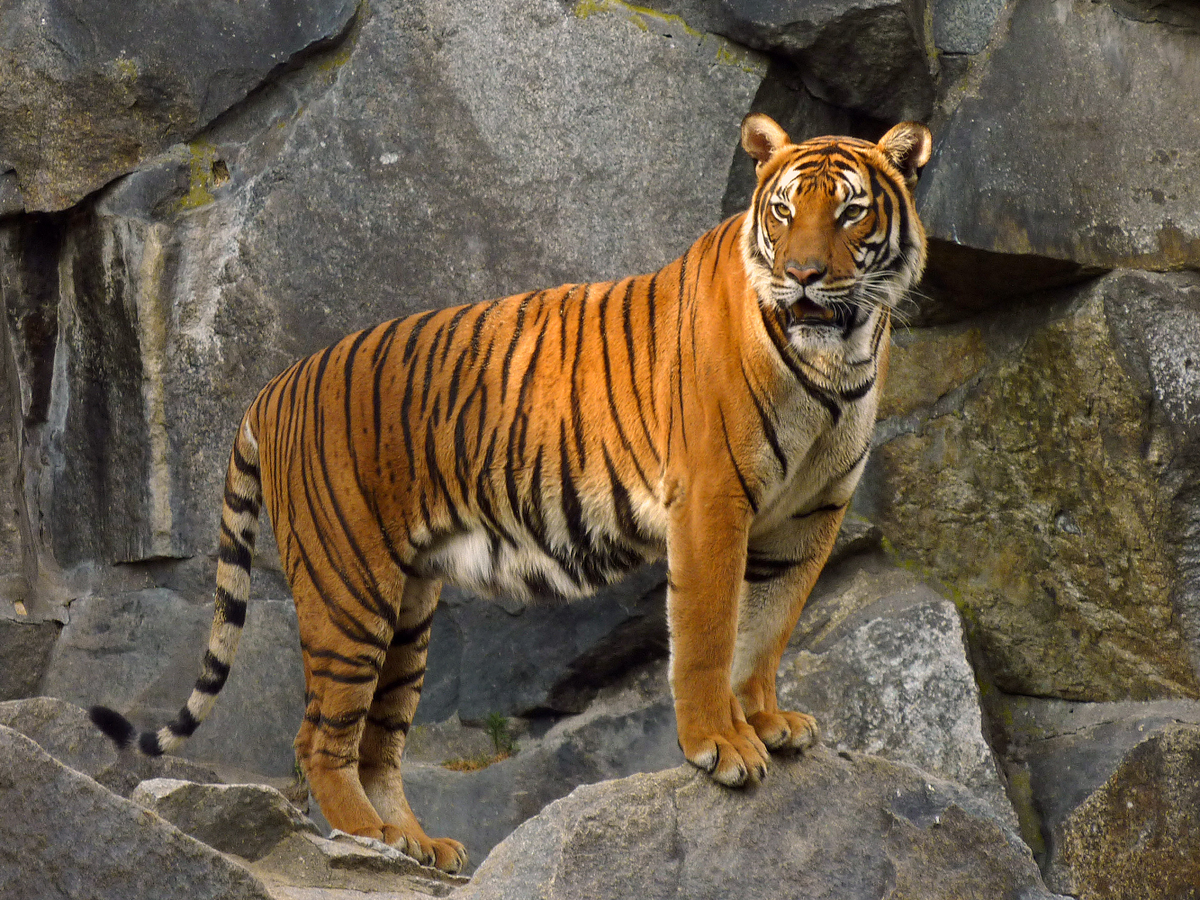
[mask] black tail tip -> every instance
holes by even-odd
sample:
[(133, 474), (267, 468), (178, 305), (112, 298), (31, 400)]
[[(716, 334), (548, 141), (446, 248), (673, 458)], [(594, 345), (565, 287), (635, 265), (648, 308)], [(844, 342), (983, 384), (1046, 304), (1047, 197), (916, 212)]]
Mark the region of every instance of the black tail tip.
[(89, 709), (89, 716), (94, 725), (121, 748), (129, 747), (137, 735), (137, 731), (131, 723), (121, 714), (111, 709), (101, 706), (94, 706)]

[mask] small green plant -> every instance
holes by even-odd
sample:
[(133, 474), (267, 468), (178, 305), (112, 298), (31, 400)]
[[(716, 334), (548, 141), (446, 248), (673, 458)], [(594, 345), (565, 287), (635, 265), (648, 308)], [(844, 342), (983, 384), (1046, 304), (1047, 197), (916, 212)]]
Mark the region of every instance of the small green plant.
[(491, 738), (498, 756), (502, 755), (507, 756), (516, 751), (515, 741), (510, 731), (507, 717), (497, 711), (488, 715), (485, 724), (486, 731)]

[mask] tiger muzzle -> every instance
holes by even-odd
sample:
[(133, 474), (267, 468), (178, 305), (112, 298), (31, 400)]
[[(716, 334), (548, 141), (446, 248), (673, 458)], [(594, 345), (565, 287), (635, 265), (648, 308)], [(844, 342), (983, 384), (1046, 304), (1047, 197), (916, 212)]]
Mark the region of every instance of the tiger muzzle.
[(828, 305), (821, 304), (802, 294), (797, 300), (783, 309), (785, 324), (788, 328), (800, 325), (836, 328), (846, 333), (856, 325), (858, 309), (854, 304), (843, 302), (834, 302)]

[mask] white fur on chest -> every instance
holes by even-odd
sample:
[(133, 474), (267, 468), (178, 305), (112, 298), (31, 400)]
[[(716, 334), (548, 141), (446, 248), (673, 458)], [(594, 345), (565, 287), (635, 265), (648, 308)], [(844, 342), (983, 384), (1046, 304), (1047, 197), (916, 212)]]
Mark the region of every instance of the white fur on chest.
[[(841, 403), (839, 419), (834, 423), (827, 409), (798, 389), (791, 402), (776, 411), (780, 421), (779, 438), (789, 462), (786, 476), (774, 469), (778, 477), (769, 482), (752, 525), (752, 536), (770, 531), (791, 516), (825, 506), (844, 506), (849, 502), (863, 471), (875, 425), (880, 386), (876, 384), (870, 391), (858, 399)], [(771, 459), (763, 463), (770, 467)]]

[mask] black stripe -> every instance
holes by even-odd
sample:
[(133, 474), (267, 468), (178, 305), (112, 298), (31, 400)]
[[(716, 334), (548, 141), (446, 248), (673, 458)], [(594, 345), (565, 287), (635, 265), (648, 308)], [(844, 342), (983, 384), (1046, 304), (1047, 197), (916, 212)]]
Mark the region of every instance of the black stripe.
[[(628, 378), (634, 397), (638, 415), (638, 420), (647, 444), (657, 465), (662, 463), (651, 434), (639, 385), (641, 380), (637, 370), (637, 361), (632, 320), (632, 297), (635, 287), (638, 283), (638, 279), (631, 279), (622, 301), (622, 321), (629, 367)], [(653, 369), (653, 356), (647, 361), (648, 368)]]
[(839, 391), (839, 396), (843, 401), (852, 402), (862, 398), (868, 394), (874, 386), (876, 381), (875, 377), (872, 377), (865, 382), (857, 387)]
[(748, 553), (744, 578), (748, 583), (760, 583), (782, 577), (795, 567), (807, 563), (807, 559), (798, 560), (782, 559), (775, 558), (755, 553)]
[(633, 512), (628, 492), (621, 480), (609, 455), (606, 447), (602, 447), (604, 460), (610, 480), (610, 489), (612, 494), (614, 514), (618, 528), (625, 537), (635, 542), (642, 543), (650, 542), (649, 536), (644, 533)]
[(402, 357), (402, 362), (407, 365), (412, 359), (417, 346), (417, 342), (425, 327), (435, 314), (437, 310), (430, 310), (403, 320), (405, 324), (411, 326)]
[(718, 409), (725, 446), (736, 475), (740, 483), (753, 513), (758, 513), (758, 502), (741, 470), (732, 448), (722, 407), (718, 404)]
[(377, 701), (388, 694), (405, 687), (410, 687), (422, 679), (426, 671), (426, 667), (422, 666), (420, 668), (411, 673), (398, 676), (377, 688), (374, 694), (374, 699)]
[(425, 449), (426, 476), (433, 481), (433, 486), (440, 494), (451, 520), (453, 531), (461, 531), (465, 530), (463, 521), (459, 513), (458, 505), (452, 495), (448, 484), (443, 474), (437, 457), (434, 430), (431, 426), (427, 426), (426, 430)]
[(302, 642), (301, 646), (304, 653), (315, 659), (326, 659), (339, 662), (355, 668), (368, 667), (377, 672), (381, 670), (381, 662), (373, 655), (369, 656), (361, 654), (351, 657), (330, 649), (324, 648), (312, 649)]
[[(527, 396), (531, 388), (534, 375), (546, 336), (546, 328), (544, 322), (539, 326), (535, 318), (536, 334), (533, 347), (523, 375), (516, 403), (513, 407), (516, 411), (508, 430), (505, 474), (507, 491), (511, 507), (519, 522), (525, 523), (524, 509), (520, 502), (516, 482), (516, 472), (525, 469), (525, 439), (528, 426), (528, 417), (527, 412), (529, 408)], [(536, 316), (540, 317), (545, 310), (544, 304), (537, 311)]]
[(743, 376), (748, 393), (759, 416), (763, 432), (781, 468), (781, 476), (786, 477), (788, 470), (788, 460), (779, 440), (774, 424), (767, 410), (755, 391), (750, 379), (743, 360), (741, 364)]
[[(179, 712), (175, 721), (166, 726), (170, 732), (177, 737), (183, 738), (190, 737), (196, 730), (200, 723), (185, 706)], [(157, 738), (154, 743), (157, 745)]]
[(437, 329), (427, 350), (422, 386), (420, 409), (420, 415), (424, 416), (427, 410), (430, 391), (434, 381), (433, 377), (436, 353), (443, 337), (446, 337), (446, 345), (449, 346), (449, 338), (446, 334), (446, 325), (442, 324)]
[[(578, 304), (579, 308), (576, 337), (571, 369), (571, 381), (570, 404), (574, 439), (580, 472), (586, 471), (587, 454), (584, 433), (584, 419), (581, 400), (578, 390), (578, 378), (583, 352), (583, 341), (587, 318), (587, 304), (590, 286), (581, 290)], [(606, 299), (614, 287), (610, 284), (602, 296)]]
[(390, 358), (390, 352), (399, 320), (394, 320), (385, 327), (383, 334), (377, 342), (372, 357), (372, 363), (374, 370), (372, 381), (372, 409), (375, 443), (375, 457), (378, 474), (382, 474), (378, 468), (382, 451), (381, 447), (383, 426), (382, 419), (383, 396), (382, 379), (386, 366), (382, 364)]
[[(491, 483), (488, 477), (493, 471), (495, 463), (494, 458), (498, 432), (494, 431), (483, 459), (476, 482), (476, 501), (479, 511), (491, 529), (510, 545), (515, 548), (518, 544), (516, 539), (503, 524), (493, 504), (490, 489)], [(512, 494), (510, 489), (510, 504)]]
[(224, 685), (230, 672), (230, 666), (222, 662), (210, 651), (206, 651), (203, 663), (203, 671), (194, 688), (204, 693), (214, 695), (220, 692)]
[(249, 461), (243, 456), (238, 447), (238, 443), (235, 439), (231, 452), (231, 459), (235, 467), (244, 475), (259, 480), (260, 474), (258, 465)]
[(536, 295), (531, 293), (524, 296), (519, 304), (511, 338), (503, 360), (501, 371), (501, 403), (503, 404), (507, 396), (507, 391), (512, 361), (516, 348), (524, 330), (524, 323), (528, 306)]
[(616, 286), (614, 284), (601, 298), (598, 316), (602, 350), (602, 359), (604, 370), (604, 379), (609, 410), (619, 441), (635, 468), (640, 479), (647, 488), (651, 488), (650, 482), (640, 463), (630, 440), (626, 434), (616, 402), (614, 392), (607, 322), (607, 308), (610, 297)]
[(244, 497), (228, 489), (224, 496), (224, 505), (232, 512), (237, 515), (249, 514), (257, 519), (260, 512), (260, 507), (258, 499), (254, 497)]
[(850, 465), (844, 468), (842, 472), (830, 479), (829, 483), (833, 484), (838, 482), (849, 476), (868, 455), (871, 449), (869, 441), (868, 444)]
[(372, 726), (391, 733), (396, 733), (407, 734), (412, 724), (407, 717), (398, 716), (383, 718), (370, 716), (367, 720)]
[(354, 727), (368, 715), (368, 709), (358, 709), (336, 716), (328, 716), (321, 714), (306, 714), (305, 719), (318, 728), (333, 730), (346, 730)]
[(406, 646), (421, 638), (431, 627), (435, 612), (431, 611), (426, 617), (414, 625), (394, 630), (390, 644), (391, 647)]
[(560, 468), (561, 502), (564, 518), (572, 546), (579, 552), (586, 554), (590, 547), (584, 522), (582, 506), (575, 485), (567, 443), (565, 424), (560, 421)]
[[(653, 369), (653, 364), (657, 357), (656, 309), (657, 299), (657, 283), (660, 272), (655, 272), (650, 278), (647, 288), (647, 300), (646, 304), (647, 316), (647, 332), (649, 340), (649, 355), (651, 371)], [(651, 391), (651, 397), (653, 402), (653, 391)]]
[(219, 587), (216, 590), (215, 611), (221, 618), (223, 622), (240, 628), (244, 627), (246, 614), (247, 604), (244, 600), (233, 596), (226, 589)]
[[(676, 334), (678, 339), (676, 343), (676, 365), (674, 373), (680, 418), (680, 435), (685, 451), (687, 447), (686, 419), (684, 415), (683, 381), (682, 336), (683, 317), (685, 301), (685, 287), (687, 266), (692, 248), (688, 248), (680, 259), (679, 281), (677, 287), (677, 311)], [(693, 358), (693, 367), (696, 363), (695, 356), (695, 345), (693, 340), (692, 352)], [(694, 328), (696, 310), (692, 309), (692, 323)]]
[(320, 677), (336, 683), (345, 684), (364, 684), (374, 682), (379, 675), (374, 671), (348, 674), (338, 673), (329, 668), (312, 668), (309, 673), (313, 677)]
[(434, 313), (430, 312), (421, 315), (412, 320), (412, 327), (405, 348), (402, 360), (406, 367), (406, 379), (401, 401), (399, 416), (404, 440), (404, 444), (410, 473), (415, 469), (415, 452), (412, 434), (412, 404), (415, 390), (417, 367), (412, 357), (416, 347), (417, 339)]
[(226, 524), (222, 522), (221, 529), (222, 540), (219, 545), (218, 559), (224, 563), (236, 566), (247, 572), (251, 570), (253, 553), (251, 548), (244, 545), (235, 537)]
[(448, 325), (448, 330), (447, 339), (442, 354), (442, 358), (439, 364), (439, 368), (444, 368), (446, 364), (453, 339), (456, 335), (458, 327), (462, 320), (471, 310), (473, 306), (463, 306), (458, 309), (452, 317)]

